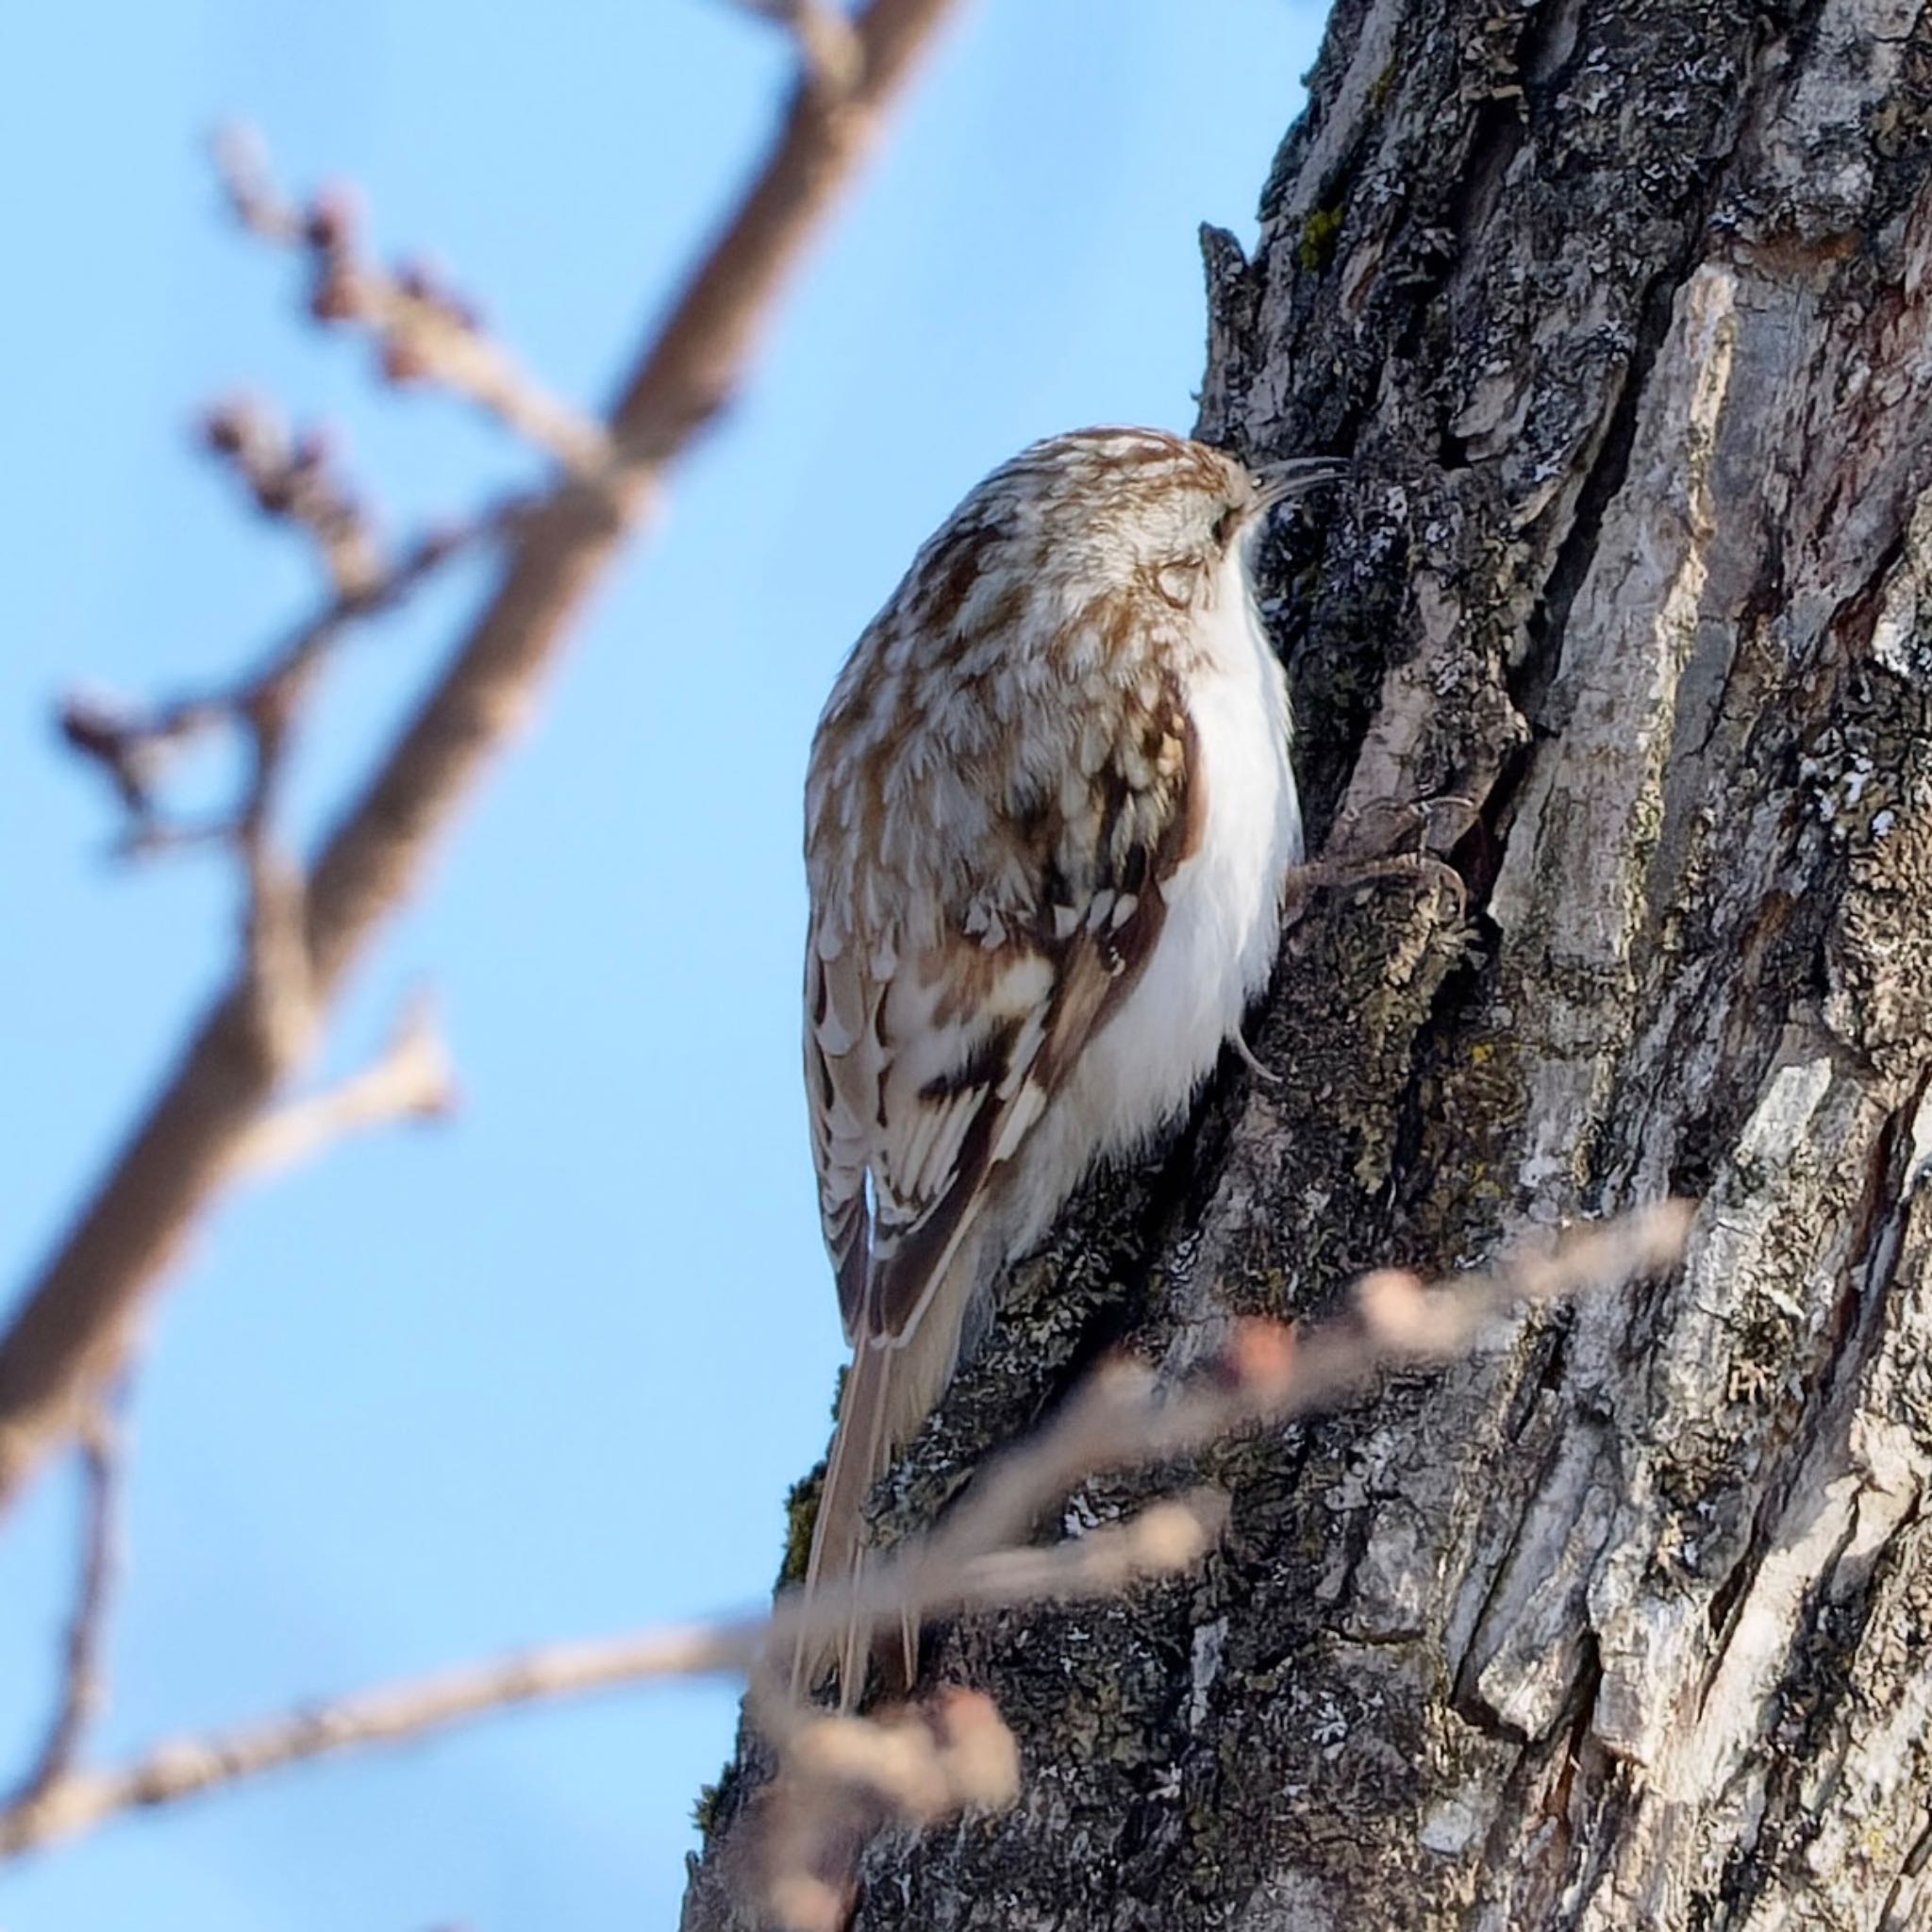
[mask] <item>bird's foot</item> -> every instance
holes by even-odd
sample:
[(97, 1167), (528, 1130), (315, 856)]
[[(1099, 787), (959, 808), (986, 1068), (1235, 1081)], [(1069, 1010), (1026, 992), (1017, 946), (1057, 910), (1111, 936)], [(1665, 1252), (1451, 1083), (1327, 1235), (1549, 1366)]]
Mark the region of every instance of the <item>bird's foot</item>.
[(1463, 794), (1449, 793), (1416, 801), (1374, 801), (1343, 815), (1330, 833), (1323, 858), (1330, 861), (1369, 860), (1410, 855), (1445, 855), (1474, 826), (1480, 813), (1477, 802)]

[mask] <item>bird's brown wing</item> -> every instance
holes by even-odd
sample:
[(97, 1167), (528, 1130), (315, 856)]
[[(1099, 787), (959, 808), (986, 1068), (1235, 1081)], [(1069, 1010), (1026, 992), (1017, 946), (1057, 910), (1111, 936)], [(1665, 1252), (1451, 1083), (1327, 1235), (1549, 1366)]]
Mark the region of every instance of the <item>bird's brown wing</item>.
[(903, 957), (893, 943), (849, 934), (830, 943), (816, 919), (808, 956), (806, 1058), (822, 1217), (848, 1337), (856, 1346), (905, 1344), (980, 1210), (993, 1171), (1015, 1156), (1073, 1070), (1085, 1044), (1108, 1020), (1152, 958), (1166, 915), (1165, 887), (1197, 843), (1207, 804), (1191, 725), (1176, 693), (1136, 716), (1132, 742), (1114, 748), (1062, 796), (1010, 817), (1012, 850), (997, 857), (1003, 877), (1027, 876), (1034, 890), (1017, 915), (968, 913), (934, 945)]

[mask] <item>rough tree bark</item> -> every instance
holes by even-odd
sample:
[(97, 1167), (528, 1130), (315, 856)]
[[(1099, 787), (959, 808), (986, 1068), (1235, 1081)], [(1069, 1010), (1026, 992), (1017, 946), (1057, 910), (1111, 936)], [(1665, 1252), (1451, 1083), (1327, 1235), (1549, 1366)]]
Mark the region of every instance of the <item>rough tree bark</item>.
[[(1286, 533), (1265, 560), (1271, 616), (1292, 671), (1317, 828), (1373, 800), (1466, 794), (1480, 815), (1454, 856), (1471, 883), (1469, 922), (1424, 884), (1327, 899), (1292, 934), (1254, 1046), (1283, 1077), (1264, 1087), (1234, 1066), (1163, 1165), (1091, 1189), (1045, 1254), (1019, 1270), (996, 1332), (898, 1473), (892, 1513), (914, 1523), (1108, 1344), (1183, 1366), (1240, 1310), (1303, 1312), (1374, 1264), (1451, 1268), (1533, 1226), (1682, 1191), (1702, 1198), (1687, 1264), (1669, 1283), (1528, 1320), (1474, 1363), (1398, 1382), (1356, 1414), (1226, 1448), (1209, 1472), (1236, 1494), (1230, 1537), (1197, 1577), (1098, 1608), (1022, 1612), (930, 1639), (930, 1670), (990, 1689), (1021, 1736), (1026, 1787), (1011, 1814), (870, 1851), (860, 1927), (1890, 1927), (1932, 1925), (1932, 18), (1911, 0), (1343, 0), (1264, 198), (1257, 256), (1209, 236), (1211, 341), (1201, 430), (1250, 452), (1352, 451), (1358, 470), (1323, 528)], [(736, 1923), (718, 1879), (760, 1767), (753, 1745), (727, 1776), (685, 1917), (690, 1932)], [(1091, 1484), (1073, 1507), (1105, 1517), (1146, 1485)]]

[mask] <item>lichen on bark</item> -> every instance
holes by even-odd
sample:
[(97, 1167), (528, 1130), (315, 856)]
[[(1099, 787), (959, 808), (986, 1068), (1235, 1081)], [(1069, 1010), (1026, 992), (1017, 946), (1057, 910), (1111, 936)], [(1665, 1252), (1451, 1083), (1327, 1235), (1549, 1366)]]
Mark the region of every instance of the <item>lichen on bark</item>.
[[(1904, 1927), (1932, 1922), (1932, 20), (1908, 0), (1343, 0), (1264, 196), (1257, 249), (1208, 237), (1210, 330), (1201, 432), (1251, 454), (1345, 450), (1357, 467), (1332, 512), (1285, 529), (1264, 556), (1266, 603), (1306, 721), (1300, 767), (1318, 831), (1390, 799), (1469, 798), (1476, 821), (1452, 855), (1471, 885), (1468, 924), (1425, 880), (1324, 897), (1294, 930), (1252, 1041), (1276, 1084), (1230, 1065), (1184, 1138), (1150, 1171), (1096, 1184), (1018, 1282), (990, 1341), (908, 1458), (885, 1508), (914, 1524), (1106, 1346), (1129, 1345), (1177, 1371), (1239, 1311), (1319, 1308), (1354, 1272), (1387, 1262), (1449, 1270), (1559, 1220), (1683, 1191), (1703, 1200), (1686, 1264), (1669, 1283), (1525, 1321), (1474, 1362), (1393, 1382), (1356, 1413), (1228, 1446), (1209, 1460), (1236, 1499), (1230, 1534), (1198, 1576), (1096, 1607), (1017, 1611), (934, 1635), (930, 1669), (990, 1688), (1022, 1739), (1026, 1787), (1012, 1813), (870, 1851), (858, 1926), (1030, 1928)], [(712, 1861), (692, 1888), (688, 1928), (731, 1924)], [(1093, 1483), (1076, 1505), (1104, 1517), (1145, 1486)], [(727, 1840), (747, 1779), (715, 1807)]]

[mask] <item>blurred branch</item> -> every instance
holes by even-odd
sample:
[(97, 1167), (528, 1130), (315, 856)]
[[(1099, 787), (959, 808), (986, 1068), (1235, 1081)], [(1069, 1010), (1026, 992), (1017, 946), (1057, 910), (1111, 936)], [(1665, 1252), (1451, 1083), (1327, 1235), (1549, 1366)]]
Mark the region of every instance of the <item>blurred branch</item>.
[(1110, 1470), (1184, 1457), (1230, 1433), (1256, 1424), (1279, 1425), (1346, 1402), (1389, 1366), (1446, 1360), (1468, 1350), (1487, 1324), (1519, 1303), (1539, 1303), (1666, 1273), (1681, 1253), (1694, 1204), (1671, 1200), (1604, 1222), (1577, 1226), (1543, 1251), (1519, 1250), (1492, 1268), (1425, 1286), (1406, 1271), (1379, 1271), (1361, 1278), (1342, 1312), (1314, 1326), (1291, 1329), (1265, 1320), (1237, 1324), (1208, 1375), (1169, 1399), (1146, 1366), (1127, 1361), (1105, 1366), (1087, 1380), (1042, 1435), (994, 1464), (972, 1485), (939, 1530), (908, 1555), (885, 1559), (889, 1577), (909, 1565), (914, 1574), (897, 1587), (916, 1604), (924, 1587), (920, 1571), (946, 1572), (980, 1553), (1023, 1539), (1039, 1514), (1086, 1477)]
[[(553, 1646), (359, 1694), (221, 1733), (164, 1742), (125, 1768), (57, 1773), (0, 1810), (0, 1859), (83, 1832), (128, 1810), (172, 1803), (304, 1761), (370, 1745), (415, 1738), (501, 1710), (642, 1681), (748, 1672), (774, 1641), (790, 1643), (805, 1633), (833, 1636), (841, 1625), (829, 1608), (806, 1611), (789, 1595), (773, 1614), (652, 1632), (597, 1642)], [(1221, 1521), (1219, 1498), (1158, 1504), (1139, 1517), (1055, 1550), (1004, 1552), (956, 1571), (942, 1603), (950, 1608), (983, 1608), (1033, 1600), (1114, 1594), (1137, 1579), (1196, 1561)], [(884, 1587), (837, 1600), (838, 1615), (852, 1602), (878, 1623), (898, 1617), (904, 1603)]]
[(780, 24), (793, 35), (808, 79), (826, 98), (835, 102), (851, 93), (864, 69), (865, 51), (849, 15), (828, 0), (734, 0), (740, 8)]
[[(592, 477), (570, 472), (518, 522), (504, 579), (415, 715), (326, 839), (305, 890), (286, 895), (301, 911), (301, 1024), (274, 1024), (255, 949), (183, 1051), (177, 1066), (0, 1338), (0, 1508), (11, 1501), (77, 1419), (90, 1394), (122, 1361), (134, 1314), (226, 1180), (260, 1109), (307, 1056), (321, 1017), (382, 921), (412, 889), (457, 808), (525, 718), (571, 625), (623, 541), (649, 513), (668, 465), (724, 408), (742, 379), (783, 286), (878, 135), (885, 110), (949, 9), (949, 0), (874, 0), (852, 25), (862, 58), (853, 86), (834, 99), (813, 86), (798, 91), (768, 159), (628, 379), (604, 427), (610, 454)], [(244, 218), (260, 183), (244, 180)]]
[(214, 159), (229, 208), (251, 234), (302, 254), (309, 272), (308, 313), (321, 324), (364, 329), (372, 339), (384, 379), (400, 386), (425, 382), (449, 389), (583, 477), (603, 475), (612, 453), (607, 427), (549, 394), (484, 328), (476, 309), (425, 263), (408, 263), (391, 272), (371, 260), (363, 250), (361, 211), (355, 196), (343, 188), (324, 190), (305, 207), (288, 200), (273, 178), (266, 145), (254, 129), (233, 127), (217, 138)]
[(168, 1804), (308, 1759), (431, 1732), (501, 1709), (641, 1681), (733, 1672), (752, 1677), (746, 1715), (779, 1747), (782, 1767), (760, 1850), (767, 1907), (796, 1932), (829, 1924), (858, 1848), (887, 1822), (922, 1828), (968, 1806), (1005, 1802), (1016, 1788), (1016, 1755), (997, 1709), (979, 1694), (946, 1690), (922, 1707), (851, 1718), (796, 1702), (787, 1689), (794, 1649), (838, 1637), (852, 1618), (878, 1632), (911, 1617), (1117, 1595), (1140, 1581), (1190, 1569), (1222, 1533), (1228, 1501), (1215, 1489), (1192, 1489), (1050, 1547), (1026, 1546), (1035, 1517), (1084, 1478), (1111, 1470), (1172, 1462), (1241, 1428), (1278, 1426), (1345, 1398), (1391, 1365), (1443, 1359), (1466, 1349), (1504, 1308), (1661, 1272), (1678, 1257), (1691, 1208), (1673, 1202), (1570, 1234), (1548, 1252), (1430, 1287), (1389, 1271), (1364, 1278), (1341, 1315), (1299, 1330), (1268, 1321), (1242, 1322), (1200, 1374), (1170, 1395), (1144, 1368), (1116, 1363), (1097, 1371), (1041, 1434), (990, 1468), (966, 1493), (951, 1523), (890, 1553), (853, 1586), (782, 1593), (767, 1614), (542, 1650), (371, 1692), (230, 1731), (163, 1744), (124, 1769), (58, 1773), (0, 1813), (0, 1858), (82, 1832), (129, 1809)]
[(127, 817), (116, 849), (122, 857), (136, 858), (186, 845), (236, 844), (248, 819), (266, 811), (268, 787), (257, 746), (256, 772), (233, 813), (203, 824), (183, 827), (161, 817), (156, 790), (180, 752), (210, 732), (229, 728), (254, 737), (264, 721), (288, 716), (322, 658), (351, 625), (397, 608), (427, 579), (455, 558), (507, 542), (526, 512), (525, 500), (513, 497), (468, 522), (430, 528), (374, 577), (351, 591), (337, 590), (321, 609), (293, 627), (254, 668), (227, 685), (197, 691), (144, 709), (92, 692), (75, 692), (63, 702), (56, 721), (64, 741), (107, 776)]
[(41, 1751), (0, 1817), (30, 1812), (68, 1778), (88, 1725), (106, 1703), (101, 1656), (117, 1560), (121, 1441), (114, 1419), (105, 1404), (92, 1410), (80, 1433), (80, 1458), (84, 1490), (80, 1572), (65, 1641), (59, 1699)]
[(294, 1166), (345, 1137), (404, 1120), (441, 1118), (455, 1110), (458, 1095), (453, 1065), (427, 1000), (410, 1001), (382, 1054), (362, 1071), (320, 1092), (291, 1101), (259, 1118), (236, 1155), (235, 1173), (249, 1178), (263, 1178)]
[[(1136, 1574), (1188, 1568), (1219, 1532), (1228, 1505), (1217, 1491), (1197, 1491), (1052, 1549), (1016, 1549), (1041, 1515), (1091, 1475), (1177, 1460), (1243, 1428), (1278, 1427), (1347, 1400), (1390, 1367), (1445, 1360), (1466, 1351), (1506, 1308), (1664, 1273), (1680, 1257), (1693, 1206), (1670, 1201), (1567, 1234), (1545, 1251), (1515, 1254), (1492, 1270), (1426, 1286), (1407, 1272), (1382, 1271), (1362, 1278), (1338, 1316), (1298, 1328), (1261, 1319), (1239, 1322), (1205, 1371), (1171, 1395), (1145, 1365), (1116, 1361), (1091, 1374), (1044, 1430), (976, 1475), (945, 1522), (886, 1556), (858, 1591), (815, 1592), (809, 1619), (775, 1611), (746, 1702), (746, 1716), (778, 1746), (780, 1765), (756, 1840), (757, 1882), (767, 1910), (787, 1932), (833, 1932), (848, 1924), (858, 1856), (874, 1834), (891, 1824), (919, 1831), (973, 1803), (964, 1767), (983, 1768), (1002, 1721), (991, 1706), (973, 1713), (974, 1753), (964, 1758), (947, 1755), (952, 1727), (862, 1721), (802, 1707), (789, 1695), (790, 1659), (801, 1639), (809, 1650), (823, 1615), (836, 1625), (851, 1614), (878, 1630), (965, 1601), (964, 1583), (1008, 1562), (1047, 1560), (1115, 1533), (1142, 1544)], [(1010, 1595), (974, 1595), (974, 1603), (1035, 1601), (1069, 1593), (1044, 1570), (1026, 1580), (1009, 1571)], [(825, 1751), (835, 1749), (841, 1774), (825, 1776)], [(1161, 1556), (1146, 1546), (1174, 1540)]]
[(125, 1768), (71, 1774), (0, 1814), (0, 1858), (81, 1832), (128, 1810), (169, 1804), (292, 1764), (367, 1745), (418, 1737), (483, 1714), (642, 1679), (718, 1668), (705, 1659), (704, 1634), (674, 1631), (596, 1644), (560, 1645), (425, 1680), (382, 1689), (208, 1737), (166, 1741)]
[(858, 1860), (872, 1837), (894, 1824), (911, 1832), (925, 1831), (965, 1811), (1006, 1809), (1020, 1794), (1021, 1772), (1018, 1745), (991, 1697), (983, 1692), (947, 1686), (930, 1697), (866, 1718), (817, 1713), (786, 1749), (782, 1774), (759, 1795), (758, 1836), (740, 1890), (757, 1890), (769, 1923), (786, 1932), (846, 1932), (854, 1917)]
[(337, 475), (330, 440), (319, 430), (293, 437), (265, 406), (252, 399), (239, 398), (210, 409), (202, 428), (207, 446), (228, 465), (262, 513), (308, 533), (341, 602), (353, 603), (368, 594), (385, 573), (370, 514)]

